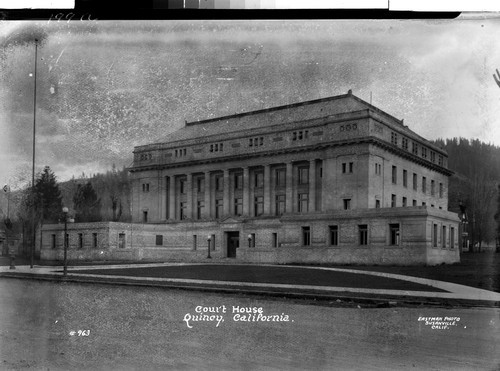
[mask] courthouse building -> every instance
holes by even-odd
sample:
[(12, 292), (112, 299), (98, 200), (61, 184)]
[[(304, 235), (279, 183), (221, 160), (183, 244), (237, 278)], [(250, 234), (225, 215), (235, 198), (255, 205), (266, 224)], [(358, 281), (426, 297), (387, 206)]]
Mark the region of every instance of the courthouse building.
[[(200, 121), (186, 122), (185, 126), (157, 143), (135, 147), (133, 165), (129, 168), (132, 185), (132, 224), (99, 223), (103, 243), (99, 245), (92, 225), (69, 227), (79, 234), (79, 248), (74, 246), (74, 257), (168, 261), (206, 261), (209, 252), (212, 259), (264, 263), (426, 264), (452, 263), (459, 261), (458, 236), (458, 216), (448, 211), (448, 179), (452, 173), (447, 167), (447, 153), (410, 130), (402, 121), (358, 98), (350, 91), (343, 95)], [(52, 235), (52, 246), (46, 246), (46, 258), (58, 256), (55, 239), (61, 226), (48, 226), (44, 233)]]

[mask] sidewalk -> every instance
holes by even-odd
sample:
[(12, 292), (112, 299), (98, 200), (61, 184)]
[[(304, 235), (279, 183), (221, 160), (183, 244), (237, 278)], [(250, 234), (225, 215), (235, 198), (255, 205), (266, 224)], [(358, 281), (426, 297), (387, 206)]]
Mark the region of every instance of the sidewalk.
[[(152, 268), (157, 270), (162, 268), (186, 266), (186, 270), (210, 266), (210, 264), (176, 263), (157, 263), (155, 264), (135, 264), (131, 265), (91, 266), (69, 267), (67, 278), (63, 277), (62, 266), (37, 266), (21, 265), (12, 270), (7, 266), (0, 266), (0, 277), (26, 278), (57, 281), (148, 286), (154, 286), (225, 292), (231, 292), (314, 298), (322, 299), (349, 298), (355, 301), (359, 300), (409, 302), (423, 303), (422, 302), (476, 306), (491, 306), (500, 307), (500, 293), (447, 282), (394, 274), (338, 268), (261, 265), (252, 267), (270, 267), (274, 270), (279, 269), (281, 276), (285, 275), (293, 269), (304, 269), (306, 274), (311, 274), (311, 270), (315, 270), (318, 275), (323, 271), (336, 272), (359, 275), (360, 280), (366, 280), (366, 275), (391, 279), (409, 282), (416, 284), (425, 285), (444, 291), (439, 292), (420, 290), (399, 290), (372, 288), (342, 287), (308, 284), (294, 284), (293, 276), (289, 276), (289, 284), (278, 283), (244, 282), (225, 280), (150, 277), (143, 273), (139, 276), (133, 276), (135, 268)], [(114, 274), (116, 269), (127, 274)], [(233, 266), (249, 267), (249, 265), (242, 264)]]

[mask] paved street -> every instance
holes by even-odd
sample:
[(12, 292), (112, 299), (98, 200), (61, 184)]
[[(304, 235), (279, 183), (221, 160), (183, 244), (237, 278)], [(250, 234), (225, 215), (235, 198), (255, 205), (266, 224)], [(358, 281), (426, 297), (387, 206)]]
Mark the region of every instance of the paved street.
[[(0, 369), (66, 370), (189, 369), (271, 369), (448, 370), (492, 370), (500, 367), (500, 310), (496, 308), (380, 308), (376, 309), (328, 307), (283, 300), (196, 292), (150, 287), (146, 288), (91, 284), (46, 282), (2, 278), (0, 282)], [(244, 313), (234, 318), (233, 307), (262, 309), (261, 317), (254, 322), (244, 321)], [(197, 307), (219, 307), (219, 313), (210, 313), (212, 321), (204, 322), (195, 321)], [(275, 315), (281, 322), (261, 322), (262, 316)], [(217, 316), (224, 317), (217, 328)], [(432, 329), (431, 321), (448, 323), (435, 324)], [(423, 317), (442, 317), (436, 320)]]

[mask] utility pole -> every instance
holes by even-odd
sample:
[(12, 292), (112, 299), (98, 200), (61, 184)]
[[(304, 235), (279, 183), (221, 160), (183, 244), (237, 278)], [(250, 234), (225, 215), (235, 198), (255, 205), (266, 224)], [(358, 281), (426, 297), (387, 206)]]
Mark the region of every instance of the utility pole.
[(32, 161), (32, 210), (32, 233), (33, 237), (31, 246), (30, 263), (30, 268), (33, 268), (34, 262), (34, 256), (36, 240), (35, 215), (35, 157), (36, 119), (36, 94), (37, 72), (37, 44), (39, 40), (35, 39), (35, 53), (34, 76), (34, 83), (33, 116), (33, 138)]

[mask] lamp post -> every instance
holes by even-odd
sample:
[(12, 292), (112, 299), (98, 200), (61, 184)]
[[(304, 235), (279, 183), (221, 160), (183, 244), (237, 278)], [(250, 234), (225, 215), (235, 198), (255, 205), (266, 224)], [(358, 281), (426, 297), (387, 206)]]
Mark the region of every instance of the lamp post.
[(64, 218), (64, 263), (63, 276), (66, 277), (67, 275), (67, 250), (68, 246), (67, 229), (68, 213), (68, 209), (67, 207), (63, 207), (62, 212), (63, 210)]
[(211, 259), (210, 251), (211, 239), (211, 235), (208, 235), (207, 238), (207, 246), (208, 254), (207, 258), (210, 259)]
[(253, 246), (251, 246), (252, 239), (252, 235), (250, 234), (248, 234), (248, 246), (249, 248)]

